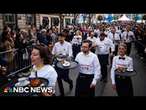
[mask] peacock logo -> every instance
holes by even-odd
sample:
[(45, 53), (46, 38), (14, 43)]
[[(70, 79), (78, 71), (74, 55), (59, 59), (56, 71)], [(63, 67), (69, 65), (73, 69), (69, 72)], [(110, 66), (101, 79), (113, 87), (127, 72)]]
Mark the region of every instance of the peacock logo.
[(3, 92), (6, 93), (10, 92), (9, 91), (9, 87), (6, 87)]

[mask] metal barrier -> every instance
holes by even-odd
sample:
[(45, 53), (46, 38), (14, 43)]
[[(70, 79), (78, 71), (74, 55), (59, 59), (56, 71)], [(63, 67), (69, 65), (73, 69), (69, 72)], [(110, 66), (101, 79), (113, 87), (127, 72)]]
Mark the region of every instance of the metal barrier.
[(21, 71), (19, 70), (23, 71), (27, 68), (25, 67), (29, 67), (31, 64), (31, 57), (30, 59), (31, 54), (32, 46), (29, 46), (29, 47), (22, 49), (15, 49), (2, 52), (0, 52), (0, 65), (2, 65), (6, 67), (7, 69), (7, 74), (8, 76), (13, 75), (19, 72)]

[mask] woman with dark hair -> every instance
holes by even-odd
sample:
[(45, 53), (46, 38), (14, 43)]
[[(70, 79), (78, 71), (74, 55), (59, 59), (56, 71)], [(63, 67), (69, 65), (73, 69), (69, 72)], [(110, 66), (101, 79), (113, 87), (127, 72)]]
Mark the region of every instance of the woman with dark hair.
[(1, 47), (1, 51), (8, 51), (4, 53), (3, 56), (2, 60), (3, 60), (4, 65), (8, 66), (7, 67), (8, 72), (12, 71), (13, 70), (13, 66), (14, 52), (13, 50), (15, 45), (14, 46), (14, 41), (11, 36), (9, 31), (3, 31), (2, 36), (0, 47)]
[[(57, 74), (54, 68), (50, 65), (52, 62), (51, 58), (52, 59), (51, 53), (48, 48), (47, 46), (40, 44), (41, 45), (36, 45), (33, 49), (31, 53), (31, 60), (33, 67), (31, 68), (33, 68), (31, 72), (31, 75), (28, 77), (33, 78), (39, 77), (47, 79), (49, 83), (48, 86), (54, 87), (53, 88), (54, 91), (55, 89), (55, 87), (57, 78)], [(44, 94), (47, 95), (49, 94)]]

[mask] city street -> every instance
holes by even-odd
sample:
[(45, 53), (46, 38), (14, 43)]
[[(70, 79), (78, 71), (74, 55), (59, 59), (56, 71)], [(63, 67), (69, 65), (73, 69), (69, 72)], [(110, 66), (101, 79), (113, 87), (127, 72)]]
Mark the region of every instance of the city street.
[[(132, 80), (134, 93), (134, 96), (146, 96), (146, 29), (146, 14), (94, 14), (92, 13), (88, 14), (82, 13), (78, 14), (57, 13), (59, 14), (19, 14), (8, 13), (4, 14), (0, 14), (0, 70), (1, 86), (4, 86), (9, 87), (10, 81), (14, 81), (15, 77), (18, 81), (18, 84), (22, 85), (21, 84), (18, 79), (21, 78), (31, 76), (31, 75), (39, 80), (39, 77), (46, 79), (50, 83), (46, 86), (50, 86), (56, 89), (56, 96), (61, 96), (58, 85), (59, 80), (56, 84), (57, 74), (58, 72), (58, 79), (61, 78), (65, 79), (68, 83), (63, 80), (63, 84), (65, 96), (75, 96), (76, 81), (79, 73), (79, 68), (73, 66), (76, 66), (76, 62), (67, 62), (69, 57), (70, 61), (74, 57), (82, 61), (77, 61), (80, 66), (80, 72), (84, 75), (79, 81), (80, 85), (83, 78), (83, 84), (77, 88), (81, 89), (85, 87), (94, 86), (94, 79), (91, 86), (90, 77), (97, 73), (101, 70), (103, 75), (101, 80), (103, 81), (98, 80), (96, 86), (95, 92), (95, 96), (117, 96), (121, 96), (119, 92), (124, 95), (129, 94), (133, 96), (131, 83), (130, 79), (117, 75), (116, 80), (116, 84), (117, 92), (119, 89), (118, 95), (115, 90), (113, 90), (112, 82), (114, 81), (114, 71), (116, 70), (119, 72), (126, 73), (133, 70), (133, 67), (136, 75), (132, 76)], [(112, 81), (110, 77), (111, 65), (108, 65), (108, 60), (111, 60), (107, 58), (109, 54), (119, 55), (118, 59), (113, 60), (114, 68), (113, 72)], [(91, 57), (86, 57), (86, 53), (89, 53), (89, 49), (98, 56), (101, 66), (100, 70), (98, 68), (99, 64), (93, 53)], [(68, 68), (63, 67), (63, 68), (57, 65), (58, 69), (54, 70), (50, 65), (55, 64), (56, 58), (59, 62), (60, 59), (60, 64), (67, 67)], [(68, 77), (68, 71), (65, 69), (70, 69), (69, 75), (73, 82), (73, 88), (70, 92), (70, 88), (72, 88), (72, 81)], [(85, 54), (82, 56), (75, 57), (81, 51)], [(122, 48), (123, 48), (120, 54), (119, 44), (122, 44)], [(105, 83), (107, 73), (106, 70), (108, 71), (108, 81)], [(85, 51), (83, 44), (87, 44)], [(122, 57), (130, 54), (130, 58), (128, 57)], [(60, 88), (62, 88), (61, 80), (60, 82)], [(131, 57), (134, 60), (132, 64)], [(91, 90), (90, 88), (86, 88), (84, 89)], [(107, 64), (109, 68), (105, 68)], [(132, 48), (130, 47), (132, 42)], [(17, 82), (13, 82), (14, 85)], [(88, 79), (90, 81), (88, 84)], [(93, 76), (96, 78), (96, 75)], [(66, 72), (66, 74), (62, 74)], [(127, 88), (127, 92), (125, 92)]]
[[(134, 47), (134, 44), (131, 52), (131, 55), (130, 55), (133, 59), (134, 65), (134, 69), (135, 69), (137, 73), (136, 76), (133, 76), (132, 79), (134, 90), (134, 96), (146, 96), (146, 83), (145, 85), (146, 77), (146, 63), (145, 65), (141, 59), (140, 61), (140, 57), (136, 55), (136, 51)], [(110, 78), (110, 74), (109, 72), (108, 74), (108, 82), (106, 84), (102, 82), (98, 81), (96, 88), (96, 90), (95, 95), (98, 96), (117, 96), (116, 92), (112, 89), (112, 87)], [(70, 76), (74, 83), (74, 86), (72, 91), (70, 93), (69, 89), (69, 85), (65, 82), (63, 81), (65, 92), (65, 96), (73, 96), (75, 95), (75, 91), (76, 79), (78, 75), (78, 71), (77, 68), (75, 69), (70, 70)], [(58, 84), (57, 83), (56, 90), (56, 95), (59, 96)], [(110, 70), (108, 71), (110, 72)]]

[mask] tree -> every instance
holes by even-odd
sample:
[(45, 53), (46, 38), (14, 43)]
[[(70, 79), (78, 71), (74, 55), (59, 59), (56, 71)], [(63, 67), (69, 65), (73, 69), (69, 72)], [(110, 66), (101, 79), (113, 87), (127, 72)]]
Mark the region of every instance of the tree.
[(101, 24), (101, 22), (103, 19), (104, 18), (100, 15), (99, 14), (98, 19), (100, 22)]
[(145, 20), (146, 20), (146, 15), (143, 15), (142, 19)]

